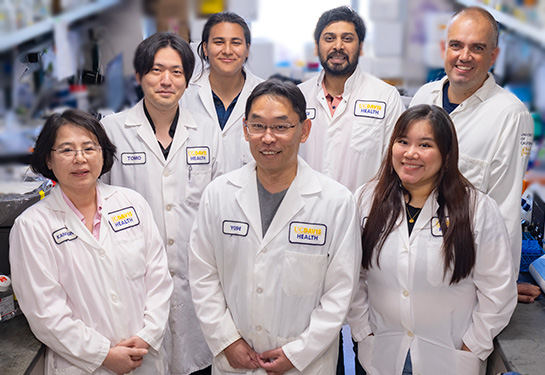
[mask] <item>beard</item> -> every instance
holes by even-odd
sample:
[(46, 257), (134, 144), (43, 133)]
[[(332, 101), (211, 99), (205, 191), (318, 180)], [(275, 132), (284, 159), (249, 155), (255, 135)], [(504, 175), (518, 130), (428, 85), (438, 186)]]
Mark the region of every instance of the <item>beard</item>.
[[(320, 62), (327, 75), (328, 74), (334, 76), (350, 76), (354, 72), (357, 67), (358, 61), (358, 56), (349, 56), (345, 53), (341, 51), (339, 51), (328, 54), (325, 60), (320, 53)], [(345, 58), (346, 63), (340, 64), (331, 63), (330, 60), (336, 56), (341, 56)]]

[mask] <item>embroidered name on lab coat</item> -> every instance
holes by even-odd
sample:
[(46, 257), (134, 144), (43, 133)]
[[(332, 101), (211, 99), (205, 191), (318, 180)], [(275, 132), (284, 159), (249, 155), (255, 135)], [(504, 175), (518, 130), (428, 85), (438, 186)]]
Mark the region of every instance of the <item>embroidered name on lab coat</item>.
[(312, 120), (315, 119), (316, 115), (316, 109), (314, 108), (306, 108), (306, 112), (307, 118)]
[(322, 224), (311, 223), (297, 222), (291, 222), (289, 229), (289, 243), (323, 246), (326, 241), (326, 235), (327, 229), (326, 225)]
[(140, 224), (139, 218), (133, 206), (112, 212), (108, 213), (108, 221), (113, 230), (117, 232), (136, 226)]
[(358, 117), (366, 117), (380, 119), (385, 119), (386, 102), (361, 100), (358, 100), (355, 102), (354, 115)]
[[(437, 237), (441, 237), (444, 235), (443, 234), (440, 223), (438, 217), (433, 217), (431, 220), (431, 230), (432, 236)], [(447, 228), (449, 224), (449, 219), (447, 216), (446, 220)]]
[(247, 236), (249, 228), (249, 224), (247, 223), (235, 221), (224, 220), (223, 223), (222, 228), (222, 232), (227, 235)]
[(66, 227), (64, 227), (59, 229), (52, 233), (52, 235), (54, 239), (57, 244), (60, 244), (67, 241), (75, 240), (75, 239), (79, 237), (76, 235)]
[(121, 163), (124, 165), (145, 164), (146, 162), (146, 153), (144, 152), (136, 152), (134, 153), (122, 153), (121, 156)]
[(187, 147), (187, 165), (202, 164), (210, 164), (210, 159), (209, 155), (210, 153), (208, 147), (204, 146), (205, 147)]

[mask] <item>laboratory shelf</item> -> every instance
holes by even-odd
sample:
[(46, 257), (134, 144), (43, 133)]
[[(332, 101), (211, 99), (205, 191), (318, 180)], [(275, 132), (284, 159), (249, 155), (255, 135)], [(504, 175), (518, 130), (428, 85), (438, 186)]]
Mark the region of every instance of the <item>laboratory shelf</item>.
[(509, 14), (499, 11), (476, 0), (457, 0), (458, 3), (468, 7), (471, 6), (477, 6), (485, 9), (493, 15), (496, 20), (508, 29), (528, 39), (537, 43), (542, 47), (545, 47), (545, 28), (541, 28), (524, 22)]
[(69, 24), (92, 15), (100, 12), (120, 3), (120, 0), (98, 0), (68, 11), (56, 16), (51, 17), (40, 21), (34, 24), (12, 32), (6, 35), (0, 36), (0, 52), (4, 52), (18, 45), (33, 39), (46, 33), (53, 31), (56, 22), (65, 22)]

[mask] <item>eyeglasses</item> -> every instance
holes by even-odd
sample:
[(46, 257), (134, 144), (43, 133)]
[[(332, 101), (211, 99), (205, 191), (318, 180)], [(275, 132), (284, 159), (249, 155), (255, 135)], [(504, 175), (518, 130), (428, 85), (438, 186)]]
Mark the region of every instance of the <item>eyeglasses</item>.
[(249, 134), (254, 135), (262, 135), (266, 133), (267, 129), (271, 130), (273, 134), (278, 135), (284, 135), (288, 133), (290, 129), (295, 127), (300, 124), (300, 122), (296, 124), (292, 125), (288, 124), (283, 124), (267, 125), (260, 123), (251, 123), (245, 122), (245, 125), (248, 130)]
[(78, 150), (68, 147), (57, 149), (50, 149), (55, 152), (62, 157), (67, 159), (76, 157), (78, 152), (81, 152), (84, 157), (89, 158), (95, 157), (99, 152), (101, 150), (101, 146), (96, 145), (92, 145), (84, 148), (85, 149)]

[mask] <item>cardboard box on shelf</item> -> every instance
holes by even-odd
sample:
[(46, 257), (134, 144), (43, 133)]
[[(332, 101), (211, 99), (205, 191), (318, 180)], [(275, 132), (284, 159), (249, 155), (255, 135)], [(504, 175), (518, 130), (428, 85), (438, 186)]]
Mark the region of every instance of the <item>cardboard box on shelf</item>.
[(155, 8), (156, 12), (157, 31), (167, 31), (176, 33), (187, 41), (189, 41), (189, 5), (187, 0), (157, 0)]

